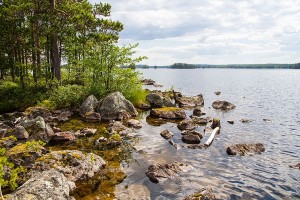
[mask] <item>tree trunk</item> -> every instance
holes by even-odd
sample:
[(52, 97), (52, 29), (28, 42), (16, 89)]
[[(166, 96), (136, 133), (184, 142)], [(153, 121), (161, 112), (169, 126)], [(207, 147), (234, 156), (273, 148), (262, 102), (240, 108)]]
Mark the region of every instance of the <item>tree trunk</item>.
[(55, 22), (55, 12), (54, 14), (55, 6), (55, 0), (50, 0), (51, 19), (50, 21), (51, 25), (51, 48), (52, 52), (51, 57), (52, 62), (53, 74), (55, 77), (60, 83), (61, 85), (61, 66), (60, 68), (61, 63), (58, 42), (58, 37), (56, 31), (57, 28)]

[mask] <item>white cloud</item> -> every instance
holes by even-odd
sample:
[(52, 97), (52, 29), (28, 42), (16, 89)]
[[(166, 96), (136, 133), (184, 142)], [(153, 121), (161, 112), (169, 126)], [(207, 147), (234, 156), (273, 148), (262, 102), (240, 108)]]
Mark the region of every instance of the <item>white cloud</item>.
[(177, 62), (222, 64), (231, 63), (291, 63), (300, 62), (300, 0), (255, 0), (251, 1), (245, 0), (191, 0), (187, 1), (177, 0), (170, 1), (164, 0), (107, 0), (112, 6), (112, 18), (120, 21), (125, 25), (125, 29), (121, 34), (121, 43), (140, 43), (138, 50), (138, 55), (145, 55), (150, 58), (144, 63), (152, 65), (165, 65)]

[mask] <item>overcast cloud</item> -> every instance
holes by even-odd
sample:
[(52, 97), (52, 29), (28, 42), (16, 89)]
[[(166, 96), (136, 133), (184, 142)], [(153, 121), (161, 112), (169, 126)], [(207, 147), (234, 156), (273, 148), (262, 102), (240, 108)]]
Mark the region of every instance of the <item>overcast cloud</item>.
[[(103, 2), (111, 3), (112, 9), (112, 18), (121, 21), (125, 27), (121, 34), (121, 44), (136, 43), (140, 44), (137, 50), (137, 55), (146, 55), (149, 59), (142, 63), (152, 65), (168, 65), (177, 62), (194, 63), (205, 64), (256, 63), (293, 63), (300, 62), (300, 0), (197, 0), (191, 0), (187, 1), (179, 0), (108, 0)], [(93, 4), (97, 0), (91, 0)]]

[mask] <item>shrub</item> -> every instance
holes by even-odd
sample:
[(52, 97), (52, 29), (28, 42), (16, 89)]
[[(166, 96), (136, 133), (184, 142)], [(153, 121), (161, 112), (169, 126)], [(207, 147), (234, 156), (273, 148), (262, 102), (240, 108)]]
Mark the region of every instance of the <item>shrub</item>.
[(57, 109), (67, 108), (71, 109), (79, 107), (86, 97), (87, 97), (88, 93), (86, 87), (82, 86), (74, 85), (68, 85), (64, 86), (61, 86), (57, 89), (51, 92), (51, 94), (49, 98), (49, 101), (54, 103)]

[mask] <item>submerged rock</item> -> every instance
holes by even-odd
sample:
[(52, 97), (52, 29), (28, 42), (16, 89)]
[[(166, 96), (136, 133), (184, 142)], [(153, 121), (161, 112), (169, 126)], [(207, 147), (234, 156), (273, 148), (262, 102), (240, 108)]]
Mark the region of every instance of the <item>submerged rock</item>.
[(173, 137), (175, 135), (173, 133), (166, 129), (167, 130), (162, 131), (160, 134), (163, 138), (168, 140), (169, 139)]
[(146, 186), (141, 184), (132, 184), (134, 185), (129, 185), (128, 187), (120, 189), (117, 188), (116, 195), (117, 199), (124, 200), (151, 200), (150, 192)]
[(186, 134), (188, 135), (184, 135), (182, 136), (182, 140), (184, 143), (191, 144), (199, 144), (200, 142), (200, 137), (198, 135), (194, 134)]
[(238, 144), (232, 145), (226, 148), (228, 149), (226, 150), (228, 155), (237, 155), (237, 154), (241, 156), (248, 155), (260, 154), (260, 153), (265, 151), (264, 145), (261, 143), (258, 143), (254, 144)]
[(156, 117), (166, 119), (184, 119), (186, 118), (186, 114), (184, 110), (185, 109), (173, 107), (167, 107), (165, 108), (161, 108), (153, 109), (150, 111), (150, 115), (153, 117)]
[(76, 150), (64, 150), (60, 151), (53, 151), (37, 159), (32, 169), (39, 171), (43, 171), (53, 169), (64, 174), (69, 181), (75, 181), (93, 177), (95, 173), (99, 172), (106, 164), (104, 160), (99, 156), (92, 153), (84, 153), (80, 151)]
[(148, 171), (146, 173), (147, 176), (152, 182), (157, 183), (162, 182), (168, 178), (171, 178), (178, 175), (179, 172), (187, 170), (189, 166), (187, 164), (176, 162), (175, 162), (171, 164), (157, 164), (151, 165), (148, 167)]
[(218, 101), (220, 100), (213, 102), (212, 106), (215, 110), (216, 109), (227, 111), (235, 108), (236, 106), (233, 104), (227, 101)]
[(89, 121), (101, 121), (101, 117), (100, 114), (95, 112), (95, 109), (98, 103), (98, 102), (97, 98), (93, 95), (90, 95), (83, 103), (80, 108), (79, 111), (80, 115), (85, 119)]
[(54, 170), (48, 170), (40, 173), (36, 172), (32, 173), (32, 177), (27, 181), (13, 193), (5, 196), (5, 199), (10, 200), (26, 200), (30, 199), (35, 200), (48, 200), (52, 199), (61, 200), (75, 200), (74, 198), (69, 196), (70, 191), (75, 187), (75, 183), (70, 183), (64, 175)]
[(216, 196), (212, 193), (212, 189), (210, 188), (204, 188), (202, 189), (197, 192), (186, 197), (184, 200), (217, 200)]
[(300, 169), (300, 163), (293, 165), (289, 165), (290, 168), (299, 169)]
[(179, 126), (177, 126), (179, 130), (192, 130), (196, 128), (196, 126), (193, 120), (187, 119), (186, 119), (182, 121), (177, 125)]
[(215, 95), (220, 95), (222, 93), (220, 91), (216, 91), (215, 93), (214, 91)]
[(149, 102), (151, 107), (154, 108), (170, 107), (174, 107), (175, 106), (170, 99), (159, 94), (155, 93), (151, 93), (146, 96), (146, 100)]
[(172, 140), (169, 140), (169, 144), (170, 144), (175, 147), (176, 150), (178, 150), (182, 147), (180, 145), (176, 143)]
[(120, 92), (115, 92), (108, 95), (108, 96), (101, 100), (99, 104), (97, 105), (96, 110), (100, 114), (102, 119), (107, 120), (120, 120), (127, 119), (133, 117), (137, 117), (138, 113), (131, 102), (126, 99)]

